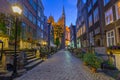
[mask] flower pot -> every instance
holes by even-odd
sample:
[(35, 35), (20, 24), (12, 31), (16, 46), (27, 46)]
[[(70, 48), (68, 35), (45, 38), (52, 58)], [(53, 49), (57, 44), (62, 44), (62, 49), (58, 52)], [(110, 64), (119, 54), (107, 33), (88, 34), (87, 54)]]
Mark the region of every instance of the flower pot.
[(86, 62), (82, 63), (86, 66), (88, 65)]
[(91, 71), (92, 73), (96, 73), (97, 71), (97, 69), (93, 67), (92, 66)]

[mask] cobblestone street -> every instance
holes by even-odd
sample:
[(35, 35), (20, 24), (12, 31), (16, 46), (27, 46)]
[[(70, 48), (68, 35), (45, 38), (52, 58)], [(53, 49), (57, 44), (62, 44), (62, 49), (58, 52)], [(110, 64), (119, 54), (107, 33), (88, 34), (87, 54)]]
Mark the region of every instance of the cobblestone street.
[(67, 51), (60, 51), (58, 52), (50, 58), (48, 59), (44, 62), (39, 65), (33, 69), (29, 71), (25, 74), (19, 78), (15, 79), (16, 80), (115, 80), (105, 75), (100, 73), (92, 74), (90, 72), (85, 66), (83, 66), (81, 61), (73, 56)]

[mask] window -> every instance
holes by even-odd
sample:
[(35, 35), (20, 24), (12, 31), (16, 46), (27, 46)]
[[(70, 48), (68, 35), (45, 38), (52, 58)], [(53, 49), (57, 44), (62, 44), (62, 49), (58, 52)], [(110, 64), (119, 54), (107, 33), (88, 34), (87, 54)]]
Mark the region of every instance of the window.
[(90, 39), (90, 45), (93, 46), (94, 46), (94, 37), (92, 36), (94, 36), (93, 32), (91, 32), (89, 33)]
[(94, 11), (94, 23), (96, 23), (99, 19), (99, 12), (97, 7)]
[(109, 10), (105, 12), (105, 19), (106, 25), (111, 24), (109, 23), (113, 22), (113, 12), (111, 7)]
[(35, 40), (36, 36), (36, 30), (34, 28), (32, 32), (33, 32), (33, 37)]
[(11, 35), (11, 30), (8, 26), (7, 28), (7, 34), (10, 35)]
[(22, 39), (25, 39), (26, 37), (26, 26), (27, 26), (23, 21), (22, 24)]
[(88, 11), (89, 13), (92, 8), (92, 4), (90, 3), (88, 7)]
[(107, 38), (107, 45), (108, 47), (111, 46), (115, 45), (115, 35), (114, 30), (107, 32), (107, 36), (106, 34)]
[(99, 34), (100, 32), (100, 27), (99, 27), (94, 30), (95, 34)]
[(84, 18), (85, 17), (81, 16), (81, 22), (84, 22)]
[(83, 35), (86, 31), (86, 27), (84, 23), (82, 29), (82, 33)]
[(38, 12), (38, 16), (41, 17), (41, 13), (39, 9)]
[(120, 19), (120, 1), (118, 1), (116, 5), (116, 13), (117, 19)]
[(33, 19), (33, 16), (31, 12), (29, 12), (29, 19), (32, 23)]
[(41, 38), (43, 38), (43, 32), (41, 32)]
[(35, 11), (37, 10), (37, 6), (35, 2), (33, 0), (29, 0), (29, 2)]
[(44, 17), (41, 17), (41, 19), (44, 23)]
[(93, 26), (92, 25), (92, 15), (90, 15), (89, 18), (89, 27)]
[(38, 26), (39, 28), (41, 24), (39, 20), (38, 20), (37, 24)]
[(23, 13), (25, 17), (28, 17), (28, 11), (26, 7), (24, 5), (23, 8)]
[(104, 6), (108, 4), (110, 1), (111, 0), (104, 0)]
[(36, 24), (36, 20), (37, 21), (35, 16), (34, 18), (33, 16), (33, 24), (37, 25)]
[(43, 25), (42, 23), (41, 28), (43, 31)]
[(93, 0), (93, 6), (97, 1), (98, 0)]
[(31, 32), (31, 28), (32, 27), (28, 26), (28, 32)]

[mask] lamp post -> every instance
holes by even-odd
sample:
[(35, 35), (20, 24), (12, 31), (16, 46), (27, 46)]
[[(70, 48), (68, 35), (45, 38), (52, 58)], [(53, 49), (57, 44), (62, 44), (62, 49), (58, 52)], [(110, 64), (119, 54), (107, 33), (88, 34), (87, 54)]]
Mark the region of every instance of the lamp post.
[(14, 63), (14, 67), (12, 75), (14, 77), (18, 76), (17, 75), (17, 31), (18, 27), (17, 29), (18, 23), (18, 15), (21, 15), (22, 11), (22, 10), (18, 5), (14, 5), (13, 7), (12, 5), (12, 9), (15, 14), (15, 47), (14, 60), (13, 65)]
[(51, 32), (51, 26), (50, 28), (51, 24), (50, 22), (46, 23), (48, 24), (48, 52), (49, 54), (50, 44)]

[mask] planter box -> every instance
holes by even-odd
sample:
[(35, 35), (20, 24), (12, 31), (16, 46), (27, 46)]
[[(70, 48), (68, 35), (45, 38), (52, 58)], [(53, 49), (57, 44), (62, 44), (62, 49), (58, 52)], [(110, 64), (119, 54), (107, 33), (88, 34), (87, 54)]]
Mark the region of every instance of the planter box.
[(120, 49), (107, 49), (107, 53), (110, 54), (111, 51), (115, 57), (115, 62), (116, 68), (120, 70)]
[(110, 54), (111, 51), (113, 54), (120, 54), (120, 49), (107, 49), (107, 53)]

